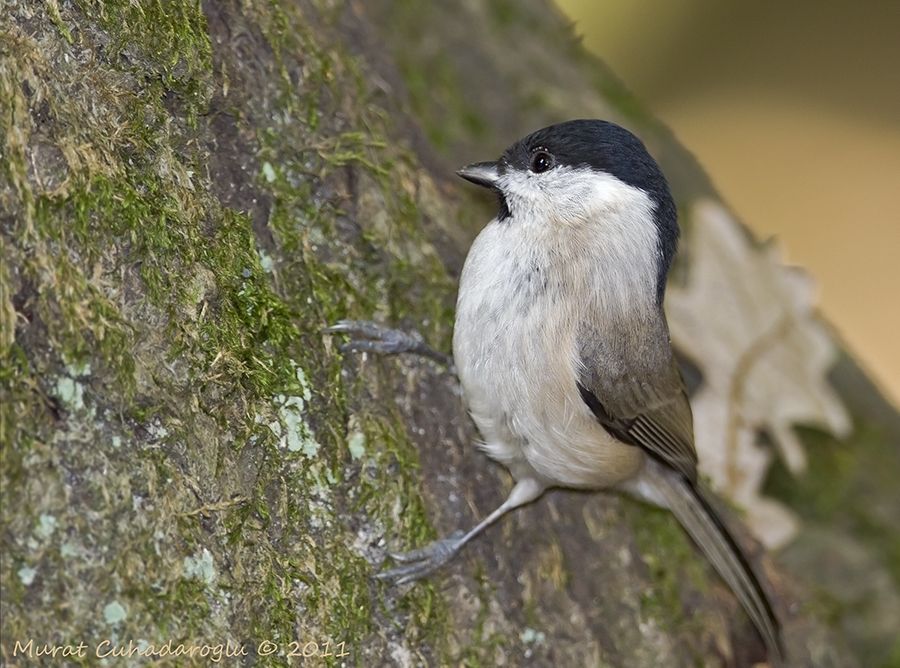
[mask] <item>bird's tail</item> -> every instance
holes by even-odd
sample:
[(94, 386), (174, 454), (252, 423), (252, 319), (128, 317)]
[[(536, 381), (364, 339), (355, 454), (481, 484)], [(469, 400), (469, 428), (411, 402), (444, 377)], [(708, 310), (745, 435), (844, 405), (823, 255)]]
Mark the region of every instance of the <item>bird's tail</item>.
[(784, 654), (779, 624), (768, 597), (743, 552), (700, 487), (674, 472), (668, 471), (657, 465), (649, 465), (646, 472), (652, 477), (655, 490), (707, 558), (718, 573), (734, 593), (757, 629), (766, 644), (771, 662), (776, 665), (783, 665)]

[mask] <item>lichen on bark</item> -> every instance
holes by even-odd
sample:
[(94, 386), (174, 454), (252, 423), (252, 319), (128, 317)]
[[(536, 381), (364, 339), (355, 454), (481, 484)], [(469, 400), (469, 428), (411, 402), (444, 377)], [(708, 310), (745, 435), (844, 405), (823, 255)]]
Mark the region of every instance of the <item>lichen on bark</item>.
[[(413, 542), (430, 533), (415, 481), (415, 452), (391, 402), (358, 402), (357, 395), (384, 394), (390, 368), (371, 381), (341, 373), (341, 358), (319, 330), (337, 317), (378, 314), (395, 322), (414, 322), (438, 341), (446, 340), (452, 285), (419, 222), (420, 171), (409, 153), (389, 140), (390, 125), (373, 103), (359, 63), (334, 40), (336, 9), (259, 2), (223, 8), (187, 1), (162, 4), (102, 3), (14, 7), (3, 20), (3, 315), (3, 641), (34, 636), (49, 644), (95, 638), (250, 643), (260, 640), (346, 643), (356, 661), (387, 653), (388, 638), (377, 638), (368, 553), (386, 531)], [(442, 607), (429, 586), (405, 598), (408, 642), (440, 639)], [(352, 457), (346, 443), (352, 436), (366, 445)]]

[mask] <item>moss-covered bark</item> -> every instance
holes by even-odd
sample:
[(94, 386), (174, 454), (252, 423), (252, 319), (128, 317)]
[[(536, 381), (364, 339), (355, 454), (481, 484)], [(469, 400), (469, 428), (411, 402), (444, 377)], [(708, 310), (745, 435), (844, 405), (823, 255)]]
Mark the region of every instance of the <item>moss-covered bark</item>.
[[(411, 33), (444, 35), (433, 26), (447, 17), (400, 3), (387, 10), (338, 3), (253, 0), (231, 3), (51, 1), (10, 5), (0, 20), (0, 251), (0, 354), (2, 358), (2, 652), (10, 663), (16, 641), (55, 645), (113, 643), (243, 645), (251, 656), (263, 641), (331, 654), (312, 663), (474, 665), (693, 665), (708, 656), (743, 665), (758, 653), (751, 629), (667, 516), (615, 497), (560, 493), (504, 522), (442, 578), (397, 591), (371, 581), (386, 548), (419, 545), (440, 530), (463, 526), (501, 501), (507, 479), (468, 446), (475, 437), (450, 374), (419, 360), (343, 359), (320, 329), (340, 317), (367, 317), (417, 329), (437, 345), (448, 348), (456, 269), (481, 208), (455, 200), (408, 111), (417, 113), (428, 137), (451, 154), (474, 141), (502, 144), (491, 132), (507, 114), (460, 98), (437, 111), (443, 93), (489, 84), (465, 81), (453, 60), (385, 49), (372, 25), (390, 25), (391, 43), (417, 44)], [(495, 1), (487, 29), (511, 36), (538, 27), (557, 38), (559, 63), (582, 59), (563, 26)], [(792, 624), (813, 665), (839, 664), (841, 655), (817, 620)], [(531, 123), (558, 105), (535, 91), (510, 90), (526, 111), (514, 126)], [(605, 74), (588, 83), (614, 114), (636, 109)], [(472, 65), (500, 62), (480, 35), (485, 51), (468, 54)], [(289, 662), (283, 651), (244, 661), (275, 665)], [(447, 85), (428, 87), (431, 63)], [(695, 169), (684, 181), (708, 187)]]
[[(342, 363), (319, 330), (340, 316), (372, 316), (420, 325), (437, 341), (446, 341), (453, 286), (427, 239), (419, 199), (436, 196), (408, 152), (394, 144), (358, 60), (346, 53), (334, 31), (337, 9), (266, 2), (204, 7), (190, 0), (171, 3), (92, 3), (21, 5), (4, 16), (2, 82), (3, 126), (3, 629), (5, 654), (15, 639), (61, 644), (98, 639), (240, 643), (302, 641), (344, 643), (354, 662), (389, 654), (385, 628), (378, 624), (367, 553), (385, 533), (413, 543), (431, 533), (417, 491), (414, 451), (393, 402), (390, 367), (366, 381), (341, 373)], [(431, 586), (404, 597), (409, 643), (438, 647), (444, 613)]]

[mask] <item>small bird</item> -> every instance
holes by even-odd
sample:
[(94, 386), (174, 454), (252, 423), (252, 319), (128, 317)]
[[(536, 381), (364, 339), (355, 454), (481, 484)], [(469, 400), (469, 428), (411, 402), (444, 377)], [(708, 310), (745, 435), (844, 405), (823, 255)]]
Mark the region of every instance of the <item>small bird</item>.
[[(672, 350), (663, 304), (667, 276), (679, 238), (676, 208), (664, 175), (639, 139), (619, 125), (599, 120), (573, 120), (538, 130), (510, 146), (498, 161), (474, 163), (457, 171), (462, 178), (494, 191), (499, 197), (499, 213), (478, 235), (467, 255), (459, 286), (452, 357), (469, 409), (488, 455), (508, 468), (516, 482), (504, 503), (468, 532), (460, 532), (420, 549), (391, 556), (403, 565), (379, 574), (382, 579), (402, 583), (427, 575), (453, 557), (470, 540), (508, 511), (537, 499), (547, 488), (619, 489), (671, 511), (737, 597), (763, 639), (774, 663), (783, 655), (779, 624), (765, 590), (698, 480), (690, 402)], [(359, 350), (424, 352), (421, 339), (347, 320), (330, 330), (359, 334), (370, 340), (351, 342), (348, 347)]]

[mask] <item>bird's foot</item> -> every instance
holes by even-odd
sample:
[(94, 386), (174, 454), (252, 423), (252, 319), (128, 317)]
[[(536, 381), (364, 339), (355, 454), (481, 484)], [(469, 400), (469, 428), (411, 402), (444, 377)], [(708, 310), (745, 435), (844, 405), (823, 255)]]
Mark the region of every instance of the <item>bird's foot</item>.
[(390, 558), (405, 565), (382, 571), (376, 575), (377, 579), (396, 585), (411, 582), (427, 576), (451, 560), (459, 551), (464, 543), (464, 532), (458, 531), (447, 538), (437, 540), (422, 548), (400, 553), (389, 553)]
[(406, 332), (386, 327), (370, 321), (348, 320), (341, 320), (324, 330), (325, 333), (334, 334), (342, 333), (350, 335), (350, 340), (340, 345), (340, 351), (345, 352), (369, 352), (385, 354), (413, 353), (427, 357), (449, 367), (453, 365), (450, 356), (433, 349), (425, 343), (417, 332)]

